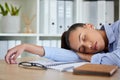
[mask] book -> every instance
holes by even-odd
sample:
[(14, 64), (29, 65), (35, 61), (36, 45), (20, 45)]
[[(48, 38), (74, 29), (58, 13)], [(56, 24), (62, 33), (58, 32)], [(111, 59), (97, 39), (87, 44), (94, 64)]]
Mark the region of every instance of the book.
[(109, 65), (97, 64), (86, 64), (81, 66), (80, 66), (73, 69), (73, 74), (82, 75), (82, 74), (87, 75), (96, 75), (107, 76), (111, 76), (112, 75), (117, 71), (118, 67), (118, 66), (113, 65)]
[[(30, 61), (27, 63), (31, 63), (36, 65), (37, 64), (43, 65), (46, 69), (50, 69), (55, 70), (62, 72), (73, 72), (73, 68), (74, 68), (81, 65), (88, 63), (89, 62), (56, 62), (48, 60), (38, 60), (36, 61)], [(23, 62), (18, 63), (20, 64)], [(28, 64), (24, 65), (25, 66)], [(30, 66), (29, 68), (31, 69)], [(33, 67), (35, 67), (34, 65)], [(26, 62), (25, 61), (25, 63), (26, 63)], [(38, 65), (38, 67), (39, 67), (39, 66)]]

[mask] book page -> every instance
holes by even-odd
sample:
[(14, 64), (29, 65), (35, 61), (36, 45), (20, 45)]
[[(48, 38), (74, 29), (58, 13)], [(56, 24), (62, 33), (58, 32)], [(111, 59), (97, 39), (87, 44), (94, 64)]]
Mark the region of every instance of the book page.
[(37, 61), (31, 61), (29, 62), (37, 63), (41, 64), (45, 66), (49, 69), (51, 69), (64, 72), (73, 72), (73, 68), (83, 65), (89, 63), (87, 62), (58, 62), (50, 61), (41, 60)]

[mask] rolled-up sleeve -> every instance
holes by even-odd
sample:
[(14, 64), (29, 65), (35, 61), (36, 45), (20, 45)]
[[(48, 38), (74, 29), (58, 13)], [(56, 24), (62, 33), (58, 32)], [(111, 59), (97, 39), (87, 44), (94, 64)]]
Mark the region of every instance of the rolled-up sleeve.
[(120, 67), (120, 50), (119, 49), (108, 53), (102, 53), (104, 54), (100, 53), (96, 54), (92, 56), (91, 61), (91, 63), (96, 64), (105, 64), (112, 65), (116, 65)]
[(93, 55), (91, 59), (91, 63), (100, 64), (102, 60), (102, 57), (104, 57), (104, 54), (102, 54), (98, 53), (98, 54)]
[(68, 50), (60, 48), (50, 47), (44, 47), (45, 54), (44, 57), (55, 61), (62, 61), (66, 62), (77, 61), (83, 61), (85, 60), (81, 60), (77, 54), (73, 51), (72, 50)]

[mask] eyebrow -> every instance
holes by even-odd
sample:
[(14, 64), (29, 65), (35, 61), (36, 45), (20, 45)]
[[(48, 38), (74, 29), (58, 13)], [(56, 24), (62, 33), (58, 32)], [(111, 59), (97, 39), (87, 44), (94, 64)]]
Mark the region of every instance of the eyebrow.
[(81, 32), (78, 37), (79, 37), (79, 41), (80, 43)]

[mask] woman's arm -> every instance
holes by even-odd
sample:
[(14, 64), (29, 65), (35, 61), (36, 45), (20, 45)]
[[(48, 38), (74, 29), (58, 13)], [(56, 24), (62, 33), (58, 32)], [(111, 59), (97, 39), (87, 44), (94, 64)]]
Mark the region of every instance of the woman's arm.
[(92, 58), (93, 54), (86, 54), (77, 52), (77, 53), (81, 59), (85, 60), (90, 62), (91, 60), (91, 56)]
[(44, 56), (44, 51), (43, 47), (31, 44), (22, 44), (20, 45), (19, 45), (9, 50), (8, 51), (5, 57), (5, 61), (10, 64), (16, 63), (16, 61), (17, 57), (25, 51), (35, 54), (42, 56)]
[(98, 53), (92, 56), (91, 61), (91, 63), (98, 64), (105, 64), (112, 65), (116, 65), (120, 67), (120, 49), (117, 49), (111, 52), (103, 53)]

